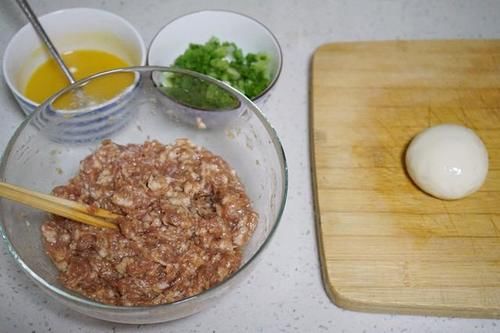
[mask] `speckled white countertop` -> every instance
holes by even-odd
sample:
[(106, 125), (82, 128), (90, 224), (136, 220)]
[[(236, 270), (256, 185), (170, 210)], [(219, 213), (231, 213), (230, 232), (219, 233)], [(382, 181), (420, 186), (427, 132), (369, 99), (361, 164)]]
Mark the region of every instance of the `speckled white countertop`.
[[(341, 41), (397, 39), (469, 38), (500, 38), (500, 0), (447, 1), (359, 0), (331, 0), (285, 1), (271, 0), (249, 1), (215, 0), (205, 2), (190, 0), (145, 0), (141, 1), (123, 0), (31, 0), (36, 13), (43, 14), (60, 8), (75, 7), (97, 7), (114, 12), (124, 17), (137, 27), (147, 44), (165, 23), (180, 15), (202, 9), (229, 9), (249, 15), (261, 21), (273, 31), (281, 43), (284, 54), (284, 67), (280, 80), (264, 110), (280, 134), (289, 162), (289, 195), (286, 210), (277, 233), (254, 272), (247, 280), (215, 306), (197, 315), (170, 323), (153, 325), (123, 325), (94, 320), (63, 307), (44, 294), (19, 270), (4, 244), (0, 243), (0, 332), (250, 332), (500, 332), (500, 320), (445, 318), (360, 313), (342, 310), (331, 303), (324, 292), (320, 275), (314, 225), (309, 160), (308, 121), (309, 65), (314, 50), (323, 43)], [(4, 149), (10, 137), (24, 117), (1, 79), (0, 84), (0, 153)], [(2, 55), (9, 39), (26, 21), (12, 0), (0, 0), (0, 46)]]

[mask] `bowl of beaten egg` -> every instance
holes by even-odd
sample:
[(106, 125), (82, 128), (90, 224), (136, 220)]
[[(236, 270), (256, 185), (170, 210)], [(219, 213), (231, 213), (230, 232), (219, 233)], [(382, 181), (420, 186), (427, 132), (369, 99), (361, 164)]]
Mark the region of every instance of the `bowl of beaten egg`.
[[(144, 65), (146, 60), (146, 48), (140, 35), (132, 25), (121, 17), (106, 11), (90, 8), (72, 8), (57, 11), (41, 16), (40, 21), (77, 80), (99, 72), (122, 67)], [(9, 88), (25, 113), (29, 114), (39, 105), (52, 95), (68, 85), (66, 79), (49, 54), (31, 26), (27, 24), (15, 34), (9, 43), (4, 53), (3, 66), (4, 77)], [(137, 78), (126, 76), (113, 76), (112, 82), (103, 80), (88, 88), (87, 94), (91, 97), (108, 101), (107, 103), (94, 103), (93, 109), (105, 112), (118, 96), (132, 90)]]

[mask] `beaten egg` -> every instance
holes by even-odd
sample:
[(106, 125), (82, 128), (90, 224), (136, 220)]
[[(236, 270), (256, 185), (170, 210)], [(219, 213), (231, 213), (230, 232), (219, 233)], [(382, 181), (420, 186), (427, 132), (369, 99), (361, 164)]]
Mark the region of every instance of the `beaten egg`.
[[(62, 58), (76, 80), (82, 79), (96, 73), (107, 70), (129, 66), (129, 64), (117, 56), (113, 54), (98, 50), (75, 50), (61, 54)], [(35, 70), (31, 76), (25, 88), (24, 93), (27, 98), (37, 103), (41, 103), (46, 99), (65, 87), (69, 84), (67, 79), (57, 64), (54, 59), (49, 59)], [(84, 89), (86, 96), (98, 102), (106, 101), (116, 96), (134, 82), (134, 76), (132, 73), (120, 73), (95, 80), (85, 86)], [(65, 100), (67, 96), (63, 96), (57, 100), (56, 106), (64, 109), (68, 107), (70, 102)]]

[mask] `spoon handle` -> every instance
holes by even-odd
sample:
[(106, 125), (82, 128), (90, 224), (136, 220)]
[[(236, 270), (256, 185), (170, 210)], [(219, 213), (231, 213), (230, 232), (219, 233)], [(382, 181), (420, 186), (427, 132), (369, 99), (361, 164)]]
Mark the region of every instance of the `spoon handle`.
[(62, 58), (53, 44), (45, 31), (38, 20), (37, 16), (35, 14), (27, 1), (28, 0), (16, 0), (19, 6), (20, 7), (38, 35), (42, 40), (46, 46), (51, 55), (55, 60), (71, 84), (76, 82), (69, 69), (64, 62)]

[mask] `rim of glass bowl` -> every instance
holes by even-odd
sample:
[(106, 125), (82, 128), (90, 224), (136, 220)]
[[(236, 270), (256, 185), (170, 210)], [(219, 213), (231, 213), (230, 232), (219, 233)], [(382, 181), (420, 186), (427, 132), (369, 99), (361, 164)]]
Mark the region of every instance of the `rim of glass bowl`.
[(277, 69), (276, 73), (271, 81), (265, 89), (258, 95), (250, 100), (255, 102), (264, 97), (275, 85), (280, 77), (283, 65), (283, 54), (281, 46), (277, 38), (273, 32), (265, 25), (263, 23), (252, 17), (235, 11), (230, 10), (216, 9), (208, 9), (206, 10), (200, 10), (191, 12), (181, 16), (175, 18), (168, 22), (158, 30), (158, 31), (153, 37), (147, 49), (146, 59), (147, 65), (156, 66), (153, 64), (149, 64), (149, 60), (151, 52), (152, 46), (155, 41), (167, 26), (177, 21), (192, 15), (209, 12), (213, 12), (220, 13), (236, 15), (246, 18), (254, 22), (259, 25), (269, 34), (275, 45), (278, 51), (279, 55), (277, 62)]
[[(154, 75), (156, 74), (153, 71), (150, 78), (153, 83), (160, 92), (167, 98), (173, 102), (187, 108), (191, 110), (203, 112), (209, 112), (220, 113), (233, 111), (241, 107), (241, 100), (238, 99), (232, 93), (231, 96), (237, 99), (237, 104), (235, 107), (229, 107), (221, 109), (210, 108), (206, 107), (199, 107), (191, 105), (189, 103), (179, 100), (177, 100), (167, 94), (162, 88), (165, 88), (162, 83), (159, 77)], [(173, 69), (180, 69), (178, 70), (187, 71), (180, 68), (169, 67)], [(226, 85), (230, 86), (229, 84)], [(224, 91), (227, 92), (227, 90)]]
[(64, 290), (50, 284), (33, 271), (20, 257), (12, 244), (8, 238), (3, 226), (3, 220), (0, 224), (0, 233), (9, 250), (15, 261), (27, 275), (46, 288), (57, 295), (82, 305), (89, 306), (105, 310), (118, 310), (126, 312), (133, 312), (155, 308), (173, 306), (184, 303), (189, 302), (194, 299), (202, 297), (208, 297), (242, 272), (253, 262), (268, 245), (273, 237), (282, 217), (286, 203), (288, 188), (288, 173), (286, 157), (280, 140), (277, 135), (276, 131), (262, 112), (253, 102), (237, 90), (222, 82), (205, 75), (190, 71), (161, 66), (136, 66), (132, 67), (120, 68), (99, 73), (77, 82), (63, 89), (51, 97), (26, 118), (19, 126), (9, 141), (0, 161), (0, 179), (4, 179), (4, 175), (6, 166), (6, 162), (18, 137), (22, 131), (39, 112), (55, 99), (66, 92), (87, 82), (95, 78), (118, 72), (138, 72), (167, 71), (195, 76), (196, 77), (213, 83), (237, 97), (246, 101), (251, 107), (251, 111), (257, 116), (264, 126), (270, 136), (278, 156), (282, 170), (282, 197), (275, 224), (272, 227), (267, 237), (250, 259), (238, 268), (238, 270), (227, 278), (212, 287), (192, 296), (170, 303), (156, 305), (142, 306), (119, 306), (100, 303), (87, 298), (80, 297), (69, 293)]
[[(47, 109), (51, 112), (59, 116), (74, 116), (83, 115), (91, 113), (98, 113), (105, 110), (109, 110), (109, 108), (117, 104), (121, 101), (128, 95), (133, 92), (138, 88), (141, 79), (140, 75), (135, 75), (133, 82), (115, 96), (101, 103), (93, 104), (75, 109), (56, 109), (50, 104), (53, 102), (59, 97), (69, 91), (73, 90), (73, 85), (67, 86), (48, 98), (45, 102), (41, 103), (37, 108), (43, 109)], [(82, 80), (75, 82), (76, 86), (83, 85), (88, 81), (90, 81), (95, 78), (102, 77), (98, 74), (106, 74), (111, 71), (105, 71), (88, 77)], [(116, 72), (120, 73), (122, 68), (118, 68)]]

